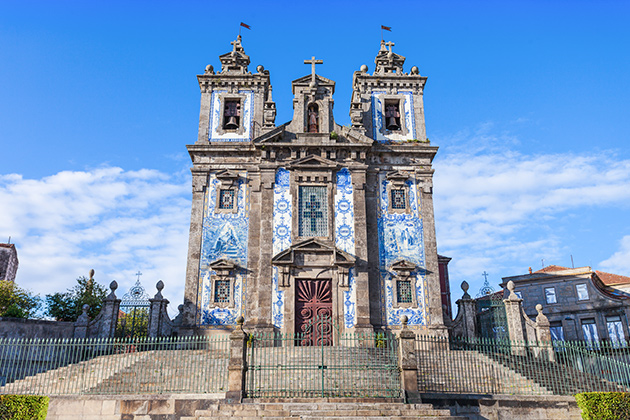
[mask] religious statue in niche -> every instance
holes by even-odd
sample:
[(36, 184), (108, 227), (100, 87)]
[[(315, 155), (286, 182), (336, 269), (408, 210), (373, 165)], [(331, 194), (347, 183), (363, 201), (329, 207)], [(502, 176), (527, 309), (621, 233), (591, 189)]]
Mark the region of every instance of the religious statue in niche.
[(319, 117), (318, 108), (316, 104), (313, 104), (308, 107), (308, 132), (313, 133), (318, 133), (319, 131)]
[(224, 121), (223, 128), (226, 130), (237, 130), (240, 124), (240, 101), (234, 100), (229, 100), (225, 102), (224, 117)]
[(400, 114), (398, 105), (393, 103), (387, 103), (385, 108), (386, 124), (386, 129), (389, 130), (396, 131), (400, 130)]

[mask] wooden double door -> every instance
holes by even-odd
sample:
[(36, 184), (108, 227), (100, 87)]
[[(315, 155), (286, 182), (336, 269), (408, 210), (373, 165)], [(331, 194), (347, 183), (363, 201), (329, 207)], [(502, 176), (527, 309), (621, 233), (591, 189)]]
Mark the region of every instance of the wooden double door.
[(297, 345), (306, 346), (328, 346), (333, 344), (333, 326), (332, 322), (333, 318), (333, 304), (332, 281), (329, 279), (296, 279), (295, 301), (295, 321), (296, 319), (295, 331), (299, 339)]

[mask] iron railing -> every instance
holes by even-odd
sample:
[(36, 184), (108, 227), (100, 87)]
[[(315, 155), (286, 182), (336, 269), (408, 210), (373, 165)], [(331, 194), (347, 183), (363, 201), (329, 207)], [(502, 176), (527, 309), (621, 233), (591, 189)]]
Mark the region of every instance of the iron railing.
[(418, 365), (418, 383), (420, 392), (535, 395), (573, 395), (580, 392), (611, 391), (630, 391), (630, 349), (601, 342), (597, 345), (581, 342), (531, 343), (478, 338), (449, 340), (445, 338), (418, 336), (416, 342)]
[(212, 337), (135, 338), (119, 339), (0, 339), (0, 390), (0, 394), (29, 394), (52, 395), (174, 393), (204, 393), (225, 392), (227, 388), (229, 349), (229, 336)]
[(334, 345), (326, 345), (325, 341), (314, 343), (300, 334), (280, 335), (276, 334), (252, 336), (248, 343), (247, 355), (248, 365), (246, 388), (246, 395), (251, 398), (262, 397), (288, 398), (303, 397), (349, 397), (402, 398), (399, 367), (398, 366), (398, 342), (395, 336), (383, 334), (370, 334), (338, 333), (333, 338)]

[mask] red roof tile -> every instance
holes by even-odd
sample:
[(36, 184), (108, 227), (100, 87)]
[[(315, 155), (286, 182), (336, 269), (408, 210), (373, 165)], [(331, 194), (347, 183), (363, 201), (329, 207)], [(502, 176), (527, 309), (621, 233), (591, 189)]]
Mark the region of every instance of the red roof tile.
[(534, 272), (535, 273), (541, 273), (556, 272), (560, 271), (571, 270), (570, 268), (554, 265), (550, 265)]
[(598, 271), (594, 271), (601, 280), (603, 284), (608, 285), (613, 285), (626, 284), (630, 283), (630, 277)]

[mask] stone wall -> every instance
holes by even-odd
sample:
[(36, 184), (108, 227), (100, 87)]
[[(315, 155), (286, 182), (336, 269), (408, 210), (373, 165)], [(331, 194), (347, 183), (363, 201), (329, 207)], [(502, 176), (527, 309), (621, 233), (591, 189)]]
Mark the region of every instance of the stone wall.
[(74, 323), (70, 322), (48, 321), (44, 320), (28, 319), (0, 317), (0, 338), (39, 338), (43, 339), (60, 338), (72, 338), (74, 333)]

